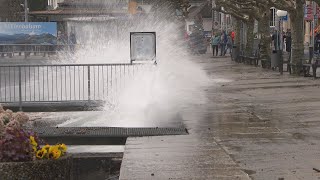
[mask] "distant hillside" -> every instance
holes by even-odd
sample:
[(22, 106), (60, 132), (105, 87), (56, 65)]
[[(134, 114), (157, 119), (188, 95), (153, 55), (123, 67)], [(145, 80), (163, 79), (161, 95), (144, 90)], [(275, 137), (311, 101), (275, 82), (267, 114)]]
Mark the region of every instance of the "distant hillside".
[(8, 35), (4, 34), (0, 34), (0, 43), (3, 44), (11, 43), (16, 44), (55, 44), (56, 42), (56, 37), (51, 34), (47, 33), (45, 33), (38, 35), (20, 34)]

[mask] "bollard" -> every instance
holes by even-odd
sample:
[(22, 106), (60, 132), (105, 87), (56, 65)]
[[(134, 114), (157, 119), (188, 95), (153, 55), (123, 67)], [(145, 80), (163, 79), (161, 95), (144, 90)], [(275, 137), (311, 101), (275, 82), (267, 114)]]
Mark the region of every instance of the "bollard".
[(233, 45), (232, 50), (232, 54), (231, 52), (232, 56), (231, 59), (234, 61), (236, 61), (238, 54), (237, 50), (237, 46), (235, 45)]
[(271, 60), (271, 67), (274, 71), (277, 67), (279, 67), (280, 58), (280, 54), (279, 51), (275, 50), (272, 51)]

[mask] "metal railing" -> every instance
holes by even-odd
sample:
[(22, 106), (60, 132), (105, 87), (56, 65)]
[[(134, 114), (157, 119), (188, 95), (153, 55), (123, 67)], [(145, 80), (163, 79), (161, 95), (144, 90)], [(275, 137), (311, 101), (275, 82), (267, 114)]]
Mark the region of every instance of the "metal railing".
[(0, 66), (0, 103), (14, 103), (19, 104), (20, 109), (22, 108), (24, 103), (37, 102), (35, 103), (48, 102), (92, 101), (104, 101), (111, 97), (114, 97), (130, 78), (133, 78), (136, 73), (146, 68), (151, 67), (141, 64), (59, 64), (55, 65), (18, 65)]

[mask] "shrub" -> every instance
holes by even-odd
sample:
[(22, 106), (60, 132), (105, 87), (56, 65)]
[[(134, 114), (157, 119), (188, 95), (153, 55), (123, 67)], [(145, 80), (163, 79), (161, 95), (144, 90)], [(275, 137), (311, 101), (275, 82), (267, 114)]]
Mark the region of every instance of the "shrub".
[(32, 161), (34, 156), (34, 151), (32, 148), (29, 137), (32, 134), (21, 129), (7, 129), (2, 139), (0, 139), (0, 161), (3, 162), (15, 162), (28, 161)]
[(44, 159), (58, 159), (66, 154), (67, 146), (64, 144), (57, 144), (52, 146), (46, 145), (40, 148), (39, 144), (43, 144), (43, 142), (35, 133), (27, 131), (22, 128), (23, 125), (28, 122), (29, 118), (26, 114), (22, 113), (23, 112), (14, 113), (10, 110), (3, 111), (2, 105), (0, 108), (0, 162), (21, 162), (37, 160)]
[(6, 112), (0, 104), (0, 139), (5, 133), (6, 129), (12, 130), (15, 129), (19, 129), (25, 124), (29, 121), (29, 118), (25, 113), (21, 112), (13, 113), (11, 110), (7, 109)]

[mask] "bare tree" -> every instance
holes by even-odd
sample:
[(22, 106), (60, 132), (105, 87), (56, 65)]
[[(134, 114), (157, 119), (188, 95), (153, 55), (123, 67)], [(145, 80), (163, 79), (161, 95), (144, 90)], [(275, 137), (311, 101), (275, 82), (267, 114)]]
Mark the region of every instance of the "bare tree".
[(304, 37), (303, 25), (304, 21), (304, 4), (307, 2), (304, 0), (269, 0), (269, 3), (273, 6), (278, 9), (285, 10), (290, 14), (291, 25), (292, 39), (292, 58), (291, 60), (293, 73), (299, 75), (301, 71), (301, 64), (304, 54), (304, 45), (303, 41)]
[(21, 2), (20, 0), (7, 0), (7, 3), (6, 3), (8, 10), (7, 8), (8, 21), (16, 22), (17, 21), (21, 21), (23, 20), (22, 16), (23, 17), (22, 11)]
[(0, 10), (0, 15), (1, 21), (19, 21), (20, 19), (18, 12), (20, 12), (20, 1), (18, 0), (0, 0), (0, 5), (1, 3)]
[[(216, 2), (218, 6), (217, 10), (221, 11), (221, 12), (230, 14), (239, 21), (236, 24), (236, 45), (239, 46), (240, 44), (240, 40), (239, 36), (240, 32), (240, 25), (242, 21), (248, 26), (247, 34), (247, 38), (246, 53), (251, 54), (252, 52), (254, 36), (253, 37), (254, 25), (254, 21), (256, 20), (259, 22), (258, 31), (261, 36), (261, 40), (260, 44), (261, 50), (261, 58), (265, 59), (270, 60), (271, 50), (270, 46), (271, 42), (269, 26), (269, 22), (270, 10), (271, 5), (265, 0), (217, 0)], [(223, 10), (219, 7), (224, 7), (224, 10)]]

